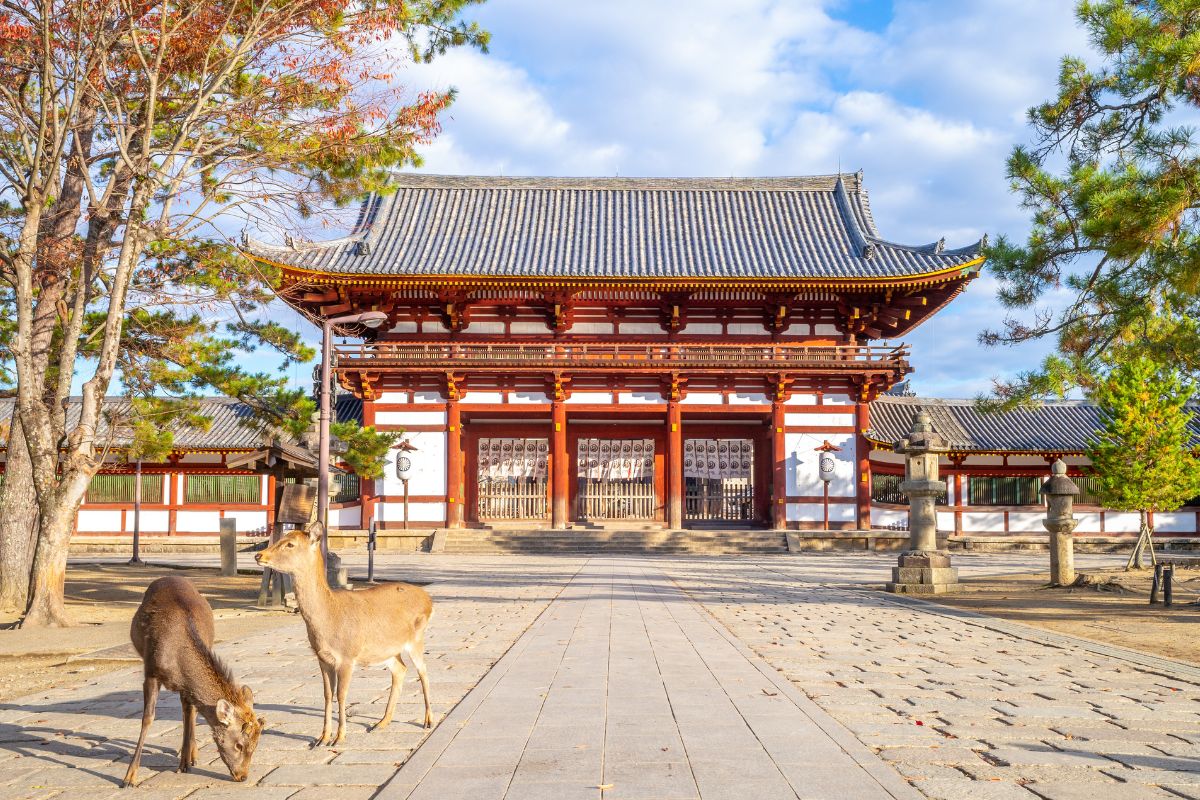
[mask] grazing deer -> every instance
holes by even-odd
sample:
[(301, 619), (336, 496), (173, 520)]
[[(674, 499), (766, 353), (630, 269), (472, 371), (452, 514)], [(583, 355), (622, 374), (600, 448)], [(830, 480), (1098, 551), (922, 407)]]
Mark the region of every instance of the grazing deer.
[(188, 772), (198, 758), (195, 730), (197, 710), (209, 722), (220, 755), (235, 781), (245, 781), (264, 723), (263, 719), (254, 715), (252, 691), (247, 687), (238, 686), (227, 667), (213, 653), (214, 617), (210, 605), (187, 579), (173, 576), (156, 579), (147, 589), (131, 624), (131, 641), (144, 663), (144, 705), (140, 736), (122, 786), (131, 787), (136, 779), (145, 738), (153, 720), (160, 686), (180, 694), (183, 712), (183, 742), (180, 749), (179, 772)]
[[(391, 673), (391, 685), (384, 715), (371, 730), (380, 731), (391, 722), (395, 704), (408, 668), (400, 656), (404, 654), (418, 672), (425, 704), (424, 728), (432, 727), (429, 686), (424, 658), (424, 636), (433, 612), (432, 598), (421, 588), (404, 583), (384, 584), (360, 590), (334, 590), (327, 582), (319, 525), (311, 525), (309, 531), (292, 531), (256, 556), (256, 562), (292, 576), (299, 610), (306, 624), (310, 644), (319, 661), (324, 688), (324, 725), (313, 747), (344, 742), (347, 723), (347, 694), (355, 666), (385, 665)], [(338, 694), (339, 722), (336, 737), (331, 738), (332, 692)]]

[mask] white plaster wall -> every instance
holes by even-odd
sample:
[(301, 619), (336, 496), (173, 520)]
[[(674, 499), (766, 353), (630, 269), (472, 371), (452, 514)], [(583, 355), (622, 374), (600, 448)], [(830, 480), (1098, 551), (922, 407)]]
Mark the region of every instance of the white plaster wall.
[(121, 510), (92, 510), (82, 509), (78, 512), (77, 523), (77, 530), (92, 532), (121, 532)]
[(515, 320), (510, 323), (510, 332), (513, 334), (542, 334), (548, 331), (547, 325), (543, 322), (520, 320)]
[(361, 527), (361, 506), (354, 506), (352, 507), (330, 510), (330, 524), (335, 527), (356, 529)]
[(849, 395), (843, 394), (830, 393), (823, 396), (823, 405), (855, 405), (856, 403)]
[(176, 530), (180, 533), (198, 533), (219, 532), (220, 513), (216, 511), (178, 511), (176, 519)]
[(445, 396), (440, 392), (415, 392), (413, 395), (413, 402), (418, 404), (423, 403), (436, 403), (445, 402)]
[(551, 403), (551, 399), (545, 392), (533, 391), (524, 391), (522, 392), (514, 391), (509, 393), (509, 404), (547, 404)]
[(873, 450), (870, 455), (870, 461), (891, 464), (902, 464), (904, 461), (904, 457), (891, 451)]
[(855, 469), (855, 442), (853, 434), (835, 433), (786, 433), (785, 438), (785, 454), (787, 469), (787, 484), (799, 495), (817, 496), (823, 494), (823, 483), (820, 479), (818, 466), (820, 453), (814, 450), (826, 440), (842, 450), (831, 454), (835, 460), (835, 477), (830, 483), (829, 492), (831, 496), (854, 496), (856, 492)]
[(768, 335), (771, 333), (761, 323), (729, 323), (727, 332), (731, 335)]
[[(145, 533), (150, 532), (155, 533), (169, 531), (169, 511), (151, 511), (143, 510), (140, 515), (140, 532)], [(132, 532), (134, 515), (131, 510), (126, 516), (126, 530)]]
[[(408, 437), (408, 441), (418, 450), (407, 453), (413, 464), (409, 486), (409, 495), (446, 495), (446, 432), (413, 432)], [(389, 455), (383, 476), (383, 494), (400, 496), (403, 492), (403, 484), (396, 475), (395, 460), (399, 450), (394, 449)]]
[(1170, 533), (1196, 533), (1196, 516), (1194, 512), (1161, 512), (1155, 514), (1155, 532)]
[(854, 425), (854, 414), (840, 413), (785, 413), (785, 425), (790, 426), (820, 426), (843, 427)]
[(691, 323), (684, 326), (679, 330), (681, 334), (705, 335), (722, 334), (722, 325), (719, 323)]
[(380, 394), (375, 402), (380, 403), (408, 404), (409, 400), (409, 396), (407, 392), (391, 391), (385, 391)]
[(221, 455), (217, 453), (188, 453), (180, 462), (187, 464), (217, 464), (221, 462)]
[(466, 406), (482, 404), (499, 404), (503, 402), (503, 395), (501, 392), (483, 391), (475, 391), (473, 390), (466, 394), (462, 401), (462, 405)]
[(465, 327), (464, 332), (470, 334), (503, 334), (505, 331), (505, 326), (503, 322), (499, 321), (472, 321)]
[(974, 533), (980, 532), (1004, 533), (1004, 514), (1000, 512), (964, 512), (962, 519), (963, 531)]
[(955, 520), (953, 512), (937, 512), (937, 526), (939, 531), (948, 532), (953, 532), (955, 528)]
[(1046, 477), (1049, 478), (1050, 474), (1044, 458), (1040, 456), (1016, 455), (1009, 455), (1008, 460), (1009, 466), (1037, 466), (1042, 467), (1045, 471)]
[(422, 331), (424, 332), (445, 333), (450, 331), (439, 319), (427, 319), (422, 322)]
[(794, 323), (788, 328), (787, 333), (791, 335), (801, 336), (810, 335), (812, 334), (811, 325), (807, 323)]
[(816, 396), (813, 394), (806, 394), (799, 393), (791, 395), (785, 402), (784, 405), (816, 405)]
[(651, 391), (649, 392), (622, 392), (618, 394), (618, 403), (623, 404), (657, 404), (667, 402), (660, 392)]
[[(817, 503), (788, 503), (787, 508), (787, 519), (791, 521), (824, 523), (824, 505)], [(855, 504), (837, 503), (829, 503), (829, 518), (831, 523), (856, 522), (856, 508)]]
[(986, 465), (991, 466), (1003, 464), (1003, 458), (999, 456), (986, 456), (970, 455), (964, 462), (965, 465), (972, 466), (980, 465), (981, 466)]
[[(446, 518), (445, 503), (419, 502), (409, 503), (409, 522), (444, 522)], [(403, 521), (404, 517), (403, 503), (381, 503), (376, 507), (379, 521), (399, 523)]]
[(1090, 534), (1096, 534), (1100, 533), (1101, 527), (1101, 517), (1099, 512), (1076, 512), (1075, 515), (1079, 522), (1075, 530), (1076, 535), (1085, 533)]
[(831, 336), (840, 337), (842, 334), (835, 325), (827, 323), (820, 323), (813, 326), (812, 334), (818, 336)]
[(265, 530), (267, 522), (267, 515), (265, 511), (225, 511), (225, 519), (235, 519), (237, 524), (236, 529), (239, 534), (258, 532)]
[(411, 333), (416, 332), (418, 327), (416, 321), (412, 320), (399, 320), (390, 330), (394, 333)]
[(872, 506), (871, 511), (871, 523), (873, 528), (887, 528), (898, 529), (906, 527), (908, 523), (908, 512), (890, 508), (885, 508), (877, 506)]
[(1009, 512), (1009, 530), (1015, 533), (1048, 533), (1043, 525), (1041, 524), (1045, 517), (1044, 513), (1026, 512)]
[(1105, 534), (1136, 533), (1140, 530), (1140, 515), (1135, 512), (1121, 512), (1109, 511), (1104, 513)]
[(380, 411), (376, 413), (376, 424), (383, 425), (445, 425), (447, 417), (446, 411), (423, 411), (419, 412), (401, 411)]
[(718, 392), (688, 392), (680, 402), (684, 405), (700, 405), (704, 404), (711, 405), (719, 405), (723, 403), (723, 395)]
[(611, 393), (607, 392), (572, 392), (566, 400), (567, 404), (606, 404), (611, 403)]
[(660, 325), (656, 323), (634, 322), (623, 322), (618, 324), (618, 330), (620, 334), (641, 335), (650, 335), (659, 336), (665, 333)]
[(576, 322), (569, 331), (573, 334), (589, 334), (610, 335), (614, 333), (614, 324), (606, 322)]
[(729, 395), (729, 405), (770, 405), (771, 401), (766, 393), (756, 392), (737, 392)]

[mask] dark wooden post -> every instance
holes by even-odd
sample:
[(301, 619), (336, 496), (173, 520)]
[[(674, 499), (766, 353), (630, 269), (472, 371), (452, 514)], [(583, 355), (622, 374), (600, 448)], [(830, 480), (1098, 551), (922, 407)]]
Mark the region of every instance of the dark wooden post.
[(551, 520), (553, 529), (563, 529), (567, 527), (569, 520), (568, 504), (569, 500), (569, 462), (566, 406), (564, 400), (556, 399), (552, 404), (551, 481)]
[(668, 403), (667, 422), (667, 471), (667, 520), (668, 528), (675, 530), (683, 528), (683, 494), (684, 490), (683, 467), (683, 446), (682, 417), (680, 403), (674, 400)]

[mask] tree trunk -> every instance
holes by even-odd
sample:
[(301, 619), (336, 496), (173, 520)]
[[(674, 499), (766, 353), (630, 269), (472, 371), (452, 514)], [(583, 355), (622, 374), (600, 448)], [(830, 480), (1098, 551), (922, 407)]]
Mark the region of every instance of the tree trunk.
[(1126, 570), (1143, 568), (1143, 555), (1148, 550), (1150, 554), (1152, 564), (1156, 564), (1156, 558), (1153, 548), (1152, 534), (1153, 530), (1149, 521), (1149, 513), (1143, 509), (1140, 513), (1140, 526), (1138, 539), (1126, 566)]
[(31, 572), (28, 602), (20, 627), (65, 627), (71, 624), (65, 608), (65, 577), (70, 540), (79, 506), (82, 500), (83, 492), (72, 498), (73, 492), (66, 490), (51, 493), (50, 501), (41, 509), (39, 534)]
[(0, 490), (0, 608), (22, 608), (27, 601), (32, 561), (38, 527), (38, 515), (30, 459), (18, 415), (14, 413), (10, 428), (3, 486)]

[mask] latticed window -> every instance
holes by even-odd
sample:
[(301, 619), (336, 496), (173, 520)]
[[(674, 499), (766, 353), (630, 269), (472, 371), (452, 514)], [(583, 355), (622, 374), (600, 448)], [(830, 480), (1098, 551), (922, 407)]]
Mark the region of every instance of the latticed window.
[(1076, 477), (1072, 479), (1079, 489), (1080, 493), (1075, 499), (1075, 504), (1098, 505), (1102, 505), (1098, 495), (1099, 491), (1099, 480), (1096, 475)]
[(986, 476), (971, 476), (969, 486), (969, 500), (971, 505), (1020, 506), (1039, 505), (1043, 502), (1039, 493), (1044, 480), (1038, 477)]
[(338, 503), (342, 503), (351, 502), (359, 499), (360, 495), (360, 479), (358, 475), (353, 473), (336, 473), (335, 476), (336, 493), (333, 498), (333, 502)]
[(185, 483), (185, 504), (261, 504), (261, 478), (256, 475), (239, 475), (213, 474), (211, 475), (187, 475)]
[[(900, 489), (900, 485), (904, 479), (902, 475), (872, 473), (871, 477), (872, 491), (872, 500), (875, 502), (902, 505), (908, 505), (908, 500)], [(936, 505), (948, 505), (948, 492), (943, 492), (936, 499)]]
[[(91, 479), (85, 501), (92, 504), (119, 503), (133, 503), (135, 499), (135, 492), (137, 476), (133, 474), (97, 474)], [(142, 485), (142, 502), (161, 503), (163, 495), (163, 474), (148, 474), (144, 473), (141, 477)]]

